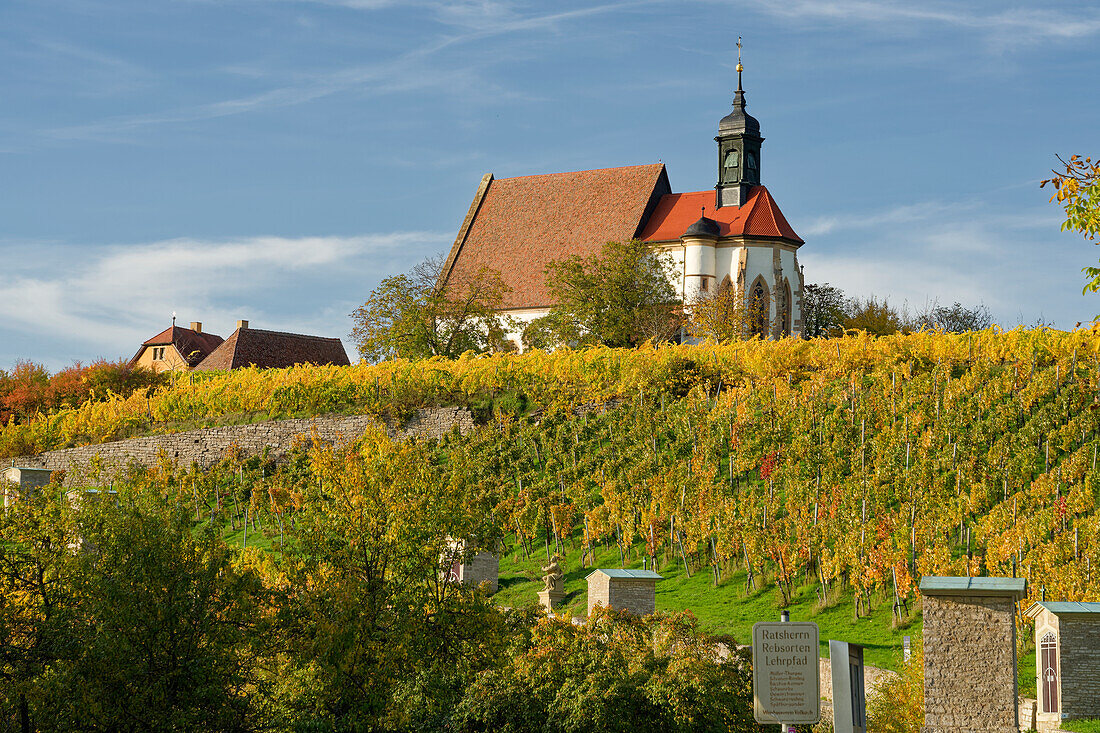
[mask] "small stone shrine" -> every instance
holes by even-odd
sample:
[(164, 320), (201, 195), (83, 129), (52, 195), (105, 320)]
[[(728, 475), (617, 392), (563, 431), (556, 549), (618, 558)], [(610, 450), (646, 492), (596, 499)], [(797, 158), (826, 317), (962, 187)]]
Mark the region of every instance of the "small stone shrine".
[(4, 508), (8, 507), (18, 498), (30, 498), (40, 488), (50, 483), (51, 471), (46, 469), (18, 467), (12, 466), (4, 469), (0, 481), (0, 495)]
[(588, 612), (590, 616), (597, 605), (621, 610), (625, 610), (640, 616), (651, 614), (655, 612), (655, 585), (657, 580), (663, 580), (662, 576), (652, 570), (620, 569), (597, 569), (586, 578), (588, 585)]
[(1064, 602), (1051, 602), (1041, 601), (1031, 605), (1023, 614), (1035, 619), (1035, 634), (1038, 705), (1035, 726), (1039, 732), (1058, 730), (1063, 720), (1100, 717), (1100, 603)]
[(559, 564), (560, 557), (556, 553), (551, 559), (548, 566), (541, 568), (545, 574), (543, 578), (544, 588), (538, 594), (540, 605), (546, 612), (551, 613), (561, 602), (565, 595), (563, 584), (564, 574)]
[(489, 584), (490, 592), (494, 593), (498, 590), (499, 570), (499, 559), (496, 554), (482, 550), (473, 552), (471, 543), (463, 540), (452, 540), (449, 546), (444, 559), (444, 568), (449, 566), (448, 577), (450, 581), (466, 585), (478, 586), (485, 582)]
[(920, 589), (923, 597), (924, 683), (925, 717), (922, 733), (1018, 733), (1015, 609), (1017, 601), (1026, 597), (1026, 580), (1021, 578), (977, 577), (930, 577), (921, 578)]

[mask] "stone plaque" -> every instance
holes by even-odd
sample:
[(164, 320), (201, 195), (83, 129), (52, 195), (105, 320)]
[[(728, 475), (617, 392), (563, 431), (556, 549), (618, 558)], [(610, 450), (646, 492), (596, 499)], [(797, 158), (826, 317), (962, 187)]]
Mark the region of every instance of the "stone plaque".
[(753, 625), (753, 672), (754, 716), (757, 722), (768, 724), (816, 724), (820, 717), (819, 640), (819, 630), (817, 624), (809, 622), (774, 623), (760, 622)]

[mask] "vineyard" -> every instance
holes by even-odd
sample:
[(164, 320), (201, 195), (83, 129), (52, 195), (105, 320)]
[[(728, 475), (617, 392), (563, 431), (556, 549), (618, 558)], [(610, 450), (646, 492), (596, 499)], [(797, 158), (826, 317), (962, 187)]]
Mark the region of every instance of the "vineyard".
[[(556, 551), (591, 567), (593, 556), (662, 569), (673, 563), (689, 578), (701, 573), (716, 587), (736, 583), (744, 594), (773, 586), (782, 606), (810, 586), (821, 607), (845, 600), (857, 617), (886, 605), (900, 621), (910, 616), (921, 575), (1018, 575), (1028, 578), (1032, 597), (1074, 600), (1097, 597), (1100, 579), (1093, 579), (1092, 560), (1100, 561), (1096, 464), (1100, 422), (1100, 338), (1087, 331), (1019, 330), (1003, 333), (993, 330), (960, 335), (918, 333), (896, 337), (649, 347), (631, 351), (600, 349), (337, 367), (309, 367), (178, 378), (175, 384), (54, 413), (0, 430), (0, 452), (7, 456), (230, 421), (336, 413), (367, 413), (400, 421), (418, 406), (458, 405), (471, 407), (481, 427), (394, 455), (433, 466), (443, 484), (477, 499), (468, 524), (452, 528), (533, 560)], [(219, 510), (235, 543), (247, 521), (265, 545), (280, 551), (284, 526), (300, 508), (305, 484), (314, 477), (304, 457), (281, 466), (235, 460), (204, 476), (193, 469), (170, 479), (200, 518)]]

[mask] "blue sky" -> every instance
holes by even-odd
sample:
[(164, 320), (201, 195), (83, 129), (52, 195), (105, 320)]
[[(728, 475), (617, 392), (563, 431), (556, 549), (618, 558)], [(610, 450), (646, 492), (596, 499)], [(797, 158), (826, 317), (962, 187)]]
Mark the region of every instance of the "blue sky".
[(762, 178), (806, 244), (799, 253), (809, 282), (830, 282), (857, 296), (873, 294), (918, 307), (930, 301), (984, 303), (1004, 326), (1043, 320), (1067, 328), (1100, 312), (1100, 297), (1081, 295), (1081, 267), (1096, 262), (1100, 250), (1059, 229), (1060, 210), (1038, 186), (1060, 153), (1100, 154), (1100, 7), (1093, 2), (895, 2), (884, 0), (557, 2), (373, 0), (5, 0), (0, 15), (0, 369), (24, 357), (58, 368), (78, 359), (129, 357), (143, 339), (168, 326), (172, 313), (226, 336), (240, 317), (257, 327), (341, 336), (348, 348), (349, 314), (381, 279), (449, 247), (480, 179), (664, 161), (676, 192), (711, 188), (716, 168), (713, 136), (735, 88), (736, 38), (743, 35), (748, 110), (762, 122)]

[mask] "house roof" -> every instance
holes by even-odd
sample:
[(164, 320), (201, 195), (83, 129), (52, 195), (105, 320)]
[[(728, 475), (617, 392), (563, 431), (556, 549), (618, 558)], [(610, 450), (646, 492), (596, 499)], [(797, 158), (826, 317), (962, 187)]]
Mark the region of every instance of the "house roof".
[(663, 576), (651, 570), (623, 569), (602, 569), (597, 569), (585, 578), (587, 579), (597, 574), (603, 574), (611, 578), (626, 579), (662, 580)]
[(1018, 600), (1026, 597), (1026, 578), (986, 577), (948, 577), (926, 576), (921, 579), (919, 589), (922, 594), (937, 595), (1010, 596)]
[(595, 256), (608, 241), (628, 241), (637, 237), (661, 196), (671, 192), (664, 165), (655, 164), (498, 179), (484, 177), (444, 267), (443, 282), (471, 276), (483, 265), (497, 271), (512, 290), (505, 298), (504, 308), (549, 306), (553, 302), (545, 283), (545, 268), (549, 262), (575, 255)]
[(750, 236), (782, 238), (800, 244), (804, 243), (787, 221), (765, 186), (759, 185), (752, 188), (744, 205), (740, 207), (728, 206), (716, 208), (714, 190), (666, 195), (661, 198), (647, 222), (639, 238), (645, 241), (654, 242), (676, 241), (702, 216), (718, 222), (720, 237)]
[(249, 328), (239, 328), (194, 369), (203, 371), (235, 369), (252, 365), (261, 368), (283, 368), (297, 364), (348, 365), (349, 361), (340, 339), (288, 333)]
[(174, 325), (145, 341), (128, 364), (132, 367), (147, 347), (172, 345), (185, 361), (189, 367), (194, 367), (216, 349), (223, 341), (222, 337), (212, 333), (200, 332)]
[(1044, 609), (1055, 615), (1100, 614), (1100, 603), (1094, 602), (1049, 602), (1041, 601), (1032, 604), (1029, 608), (1024, 611), (1024, 614), (1030, 617), (1036, 617), (1041, 610)]

